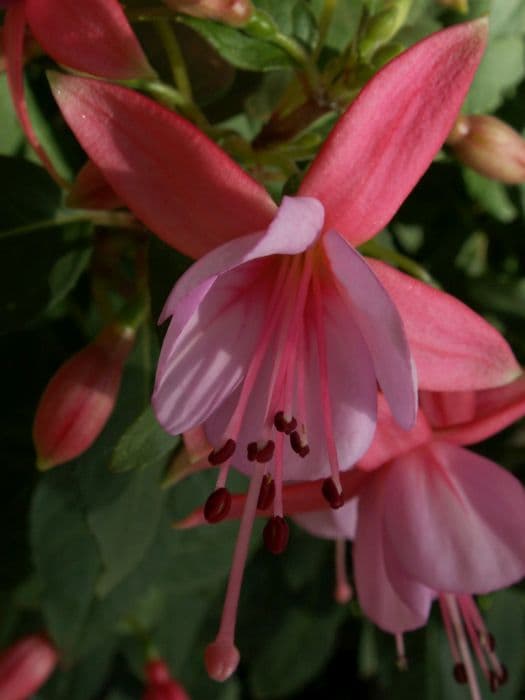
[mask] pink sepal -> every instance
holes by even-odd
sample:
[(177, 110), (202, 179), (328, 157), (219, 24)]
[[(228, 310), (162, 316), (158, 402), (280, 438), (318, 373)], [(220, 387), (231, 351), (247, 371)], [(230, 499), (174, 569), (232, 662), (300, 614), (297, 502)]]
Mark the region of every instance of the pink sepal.
[(116, 193), (142, 222), (169, 245), (196, 259), (226, 241), (267, 228), (276, 212), (276, 207), (267, 192), (198, 129), (181, 117), (140, 94), (122, 87), (88, 79), (52, 74), (50, 80), (53, 92), (66, 120), (90, 158), (97, 166)]
[(436, 391), (465, 391), (491, 388), (508, 383), (521, 374), (521, 369), (506, 341), (495, 328), (457, 299), (401, 272), (380, 261), (369, 259), (369, 264), (396, 305), (402, 319), (417, 369), (419, 388)]
[(488, 23), (485, 18), (476, 21), (460, 24), (431, 35), (389, 63), (368, 83), (335, 127), (303, 181), (299, 193), (319, 198), (325, 204), (327, 229), (335, 229), (354, 245), (362, 244), (387, 224), (429, 165), (450, 131), (479, 63), (486, 43)]

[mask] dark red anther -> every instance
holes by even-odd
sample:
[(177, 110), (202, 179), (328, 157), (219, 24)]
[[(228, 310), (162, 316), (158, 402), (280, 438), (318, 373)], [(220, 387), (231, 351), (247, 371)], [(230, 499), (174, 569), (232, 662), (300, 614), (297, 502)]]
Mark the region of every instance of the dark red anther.
[(489, 680), (488, 678), (490, 690), (495, 693), (499, 688), (501, 683), (500, 682), (500, 678), (498, 674), (493, 670), (492, 669), (489, 673)]
[(265, 463), (270, 461), (274, 455), (275, 443), (270, 439), (261, 449), (256, 441), (248, 444), (247, 449), (247, 457), (249, 461), (256, 461), (260, 463)]
[(272, 504), (274, 500), (275, 494), (275, 483), (273, 479), (270, 474), (265, 474), (262, 481), (257, 504), (257, 508), (260, 510), (265, 510), (269, 508)]
[(232, 439), (228, 439), (221, 448), (212, 450), (208, 456), (208, 460), (211, 465), (216, 466), (224, 463), (231, 458), (234, 453), (236, 448), (236, 442)]
[(274, 516), (269, 519), (263, 531), (263, 538), (264, 544), (267, 550), (274, 554), (280, 554), (286, 549), (289, 538), (289, 528), (285, 518), (278, 516)]
[(275, 414), (274, 419), (274, 425), (277, 430), (288, 435), (297, 428), (297, 420), (292, 416), (290, 420), (287, 420), (283, 411), (280, 411)]
[(464, 663), (456, 663), (453, 668), (453, 674), (454, 678), (458, 684), (467, 684), (468, 680), (466, 669)]
[(297, 431), (293, 431), (290, 435), (290, 444), (294, 452), (295, 452), (300, 456), (304, 458), (310, 453), (310, 449), (307, 443), (302, 443), (301, 437)]
[(231, 496), (228, 490), (224, 487), (216, 490), (209, 496), (204, 506), (204, 518), (210, 523), (216, 523), (221, 521), (228, 515), (231, 505)]
[(255, 461), (257, 456), (258, 451), (258, 447), (256, 442), (252, 442), (247, 445), (247, 459), (250, 461)]
[(256, 457), (256, 461), (260, 463), (265, 463), (270, 461), (273, 457), (275, 447), (275, 443), (271, 440), (269, 440), (264, 447), (258, 450)]
[(506, 666), (504, 664), (500, 664), (501, 668), (501, 671), (499, 675), (499, 681), (500, 685), (503, 685), (507, 683), (509, 676), (508, 670)]
[(487, 641), (488, 647), (490, 651), (494, 651), (496, 647), (496, 642), (495, 638), (493, 634), (489, 632), (487, 635)]
[(333, 479), (332, 478), (328, 478), (323, 481), (322, 487), (322, 492), (323, 496), (328, 503), (332, 509), (338, 509), (344, 505), (344, 498), (343, 491), (339, 492)]

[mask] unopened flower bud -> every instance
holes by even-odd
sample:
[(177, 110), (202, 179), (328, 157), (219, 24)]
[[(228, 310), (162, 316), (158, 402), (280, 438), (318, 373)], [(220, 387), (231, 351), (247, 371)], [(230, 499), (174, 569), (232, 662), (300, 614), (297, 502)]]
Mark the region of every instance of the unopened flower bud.
[(459, 117), (447, 140), (455, 155), (461, 162), (484, 176), (509, 184), (517, 184), (525, 181), (525, 139), (521, 137), (519, 133), (497, 118), (489, 115), (471, 115)]
[(102, 431), (114, 407), (119, 389), (124, 363), (133, 345), (135, 332), (132, 328), (114, 324), (107, 327), (86, 347), (68, 360), (54, 375), (47, 386), (38, 405), (33, 426), (33, 438), (37, 453), (37, 465), (39, 469), (45, 470), (75, 458), (87, 450)]
[(56, 650), (49, 640), (42, 634), (33, 634), (20, 639), (10, 647), (0, 654), (0, 699), (5, 700), (25, 700), (31, 696), (43, 685), (54, 669), (58, 660), (58, 655)]
[(368, 22), (359, 46), (361, 54), (366, 57), (369, 56), (381, 46), (391, 40), (404, 24), (411, 6), (413, 0), (389, 0), (385, 5), (381, 11), (371, 17)]
[(98, 167), (92, 161), (88, 160), (79, 172), (68, 194), (66, 201), (67, 206), (74, 208), (101, 210), (108, 210), (123, 207), (123, 203), (111, 187)]
[(147, 685), (141, 700), (190, 700), (189, 696), (181, 684), (170, 676), (169, 668), (164, 661), (158, 659), (148, 663), (145, 670), (147, 681)]
[(197, 17), (216, 20), (235, 26), (242, 26), (249, 20), (253, 12), (253, 6), (250, 0), (165, 0), (166, 4), (175, 11), (185, 13)]
[(438, 0), (438, 3), (443, 6), (451, 9), (462, 14), (467, 14), (469, 10), (469, 4), (468, 0)]

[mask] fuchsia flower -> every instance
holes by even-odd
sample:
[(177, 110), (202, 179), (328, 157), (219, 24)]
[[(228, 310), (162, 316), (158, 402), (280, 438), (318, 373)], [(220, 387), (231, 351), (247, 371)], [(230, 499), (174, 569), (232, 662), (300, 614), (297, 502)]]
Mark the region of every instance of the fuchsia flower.
[(67, 360), (52, 377), (40, 398), (33, 424), (33, 438), (37, 454), (37, 465), (39, 469), (46, 470), (75, 458), (84, 453), (93, 443), (106, 425), (116, 403), (125, 362), (134, 345), (135, 331), (132, 327), (114, 323), (105, 327), (92, 342)]
[(172, 678), (167, 664), (161, 659), (156, 659), (149, 662), (146, 666), (145, 672), (147, 680), (147, 686), (141, 700), (190, 700), (189, 696), (180, 682)]
[(278, 210), (263, 189), (190, 123), (140, 95), (120, 87), (78, 78), (55, 76), (51, 85), (64, 116), (88, 154), (120, 199), (160, 237), (189, 255), (205, 255), (179, 280), (164, 308), (162, 320), (172, 317), (158, 367), (154, 404), (158, 418), (167, 430), (176, 434), (202, 424), (213, 447), (209, 462), (221, 466), (217, 486), (204, 509), (209, 522), (226, 517), (230, 497), (224, 485), (230, 463), (252, 475), (217, 642), (207, 649), (207, 667), (213, 678), (226, 679), (236, 667), (239, 654), (233, 642), (237, 602), (255, 507), (271, 503), (273, 515), (265, 530), (265, 542), (274, 553), (284, 550), (288, 535), (281, 494), (283, 480), (325, 477), (322, 491), (332, 507), (343, 505), (340, 470), (348, 469), (364, 454), (373, 436), (376, 414), (376, 379), (398, 423), (408, 429), (416, 416), (415, 381), (405, 333), (418, 366), (420, 387), (432, 390), (475, 389), (509, 382), (519, 370), (510, 350), (498, 333), (461, 303), (378, 262), (363, 260), (352, 247), (369, 239), (387, 223), (432, 160), (450, 130), (484, 49), (487, 23), (483, 20), (447, 29), (423, 41), (389, 64), (367, 85), (333, 131), (305, 177), (297, 198), (285, 198)]
[[(470, 641), (483, 672), (493, 690), (506, 681), (507, 671), (494, 653), (494, 641), (487, 630), (471, 596), (503, 588), (521, 579), (525, 573), (525, 491), (518, 480), (493, 462), (460, 446), (491, 436), (525, 414), (525, 376), (502, 388), (475, 392), (424, 393), (416, 428), (407, 435), (394, 426), (383, 401), (375, 441), (359, 466), (371, 475), (357, 484), (358, 502), (350, 501), (337, 511), (319, 511), (296, 516), (297, 522), (320, 537), (355, 540), (353, 551), (355, 578), (359, 600), (365, 614), (383, 629), (396, 635), (402, 654), (401, 634), (426, 623), (432, 601), (438, 597), (454, 661), (454, 675), (458, 682), (469, 683), (473, 699), (481, 698), (468, 645)], [(313, 505), (315, 496), (310, 484), (303, 487), (302, 502), (298, 505), (289, 504), (288, 514), (298, 507), (303, 511)]]
[(31, 634), (20, 639), (0, 654), (0, 699), (5, 700), (26, 700), (34, 694), (44, 684), (55, 668), (58, 662), (58, 654), (55, 648), (46, 636), (42, 634)]
[(90, 0), (89, 4), (74, 0), (4, 0), (0, 4), (7, 8), (3, 28), (3, 36), (7, 74), (13, 102), (26, 137), (52, 176), (60, 180), (53, 166), (41, 145), (30, 121), (24, 95), (23, 72), (26, 25), (46, 53), (59, 63), (71, 69), (111, 80), (125, 80), (141, 78), (154, 78), (155, 74), (141, 48), (117, 0)]

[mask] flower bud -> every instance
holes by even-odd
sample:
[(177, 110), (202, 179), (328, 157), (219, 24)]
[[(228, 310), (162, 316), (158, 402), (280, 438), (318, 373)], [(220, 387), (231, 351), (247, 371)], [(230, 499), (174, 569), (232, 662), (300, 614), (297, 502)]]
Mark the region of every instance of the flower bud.
[(197, 17), (217, 20), (235, 26), (243, 26), (250, 18), (253, 11), (253, 6), (250, 0), (165, 0), (166, 4), (175, 11), (185, 13)]
[(58, 656), (56, 649), (44, 635), (34, 634), (22, 638), (3, 652), (0, 656), (0, 699), (5, 700), (26, 700), (42, 686), (50, 675), (57, 664)]
[(170, 676), (169, 669), (164, 661), (157, 659), (148, 663), (145, 670), (147, 681), (147, 686), (141, 700), (190, 700), (189, 696), (181, 684)]
[(405, 22), (411, 7), (412, 0), (389, 0), (380, 12), (370, 17), (366, 26), (365, 32), (360, 42), (359, 47), (361, 54), (366, 57), (369, 56), (381, 46), (389, 42), (401, 28)]
[(468, 0), (438, 0), (438, 3), (443, 6), (451, 9), (462, 14), (467, 14), (469, 10), (469, 4)]
[(496, 117), (485, 115), (472, 115), (459, 117), (447, 140), (455, 155), (461, 162), (484, 176), (509, 184), (517, 184), (525, 181), (525, 139), (516, 131)]
[(94, 341), (68, 360), (54, 375), (47, 386), (38, 405), (33, 426), (33, 438), (37, 452), (37, 467), (44, 470), (73, 459), (87, 450), (102, 431), (114, 407), (120, 384), (124, 363), (133, 345), (135, 332), (132, 328), (114, 324), (105, 328)]

